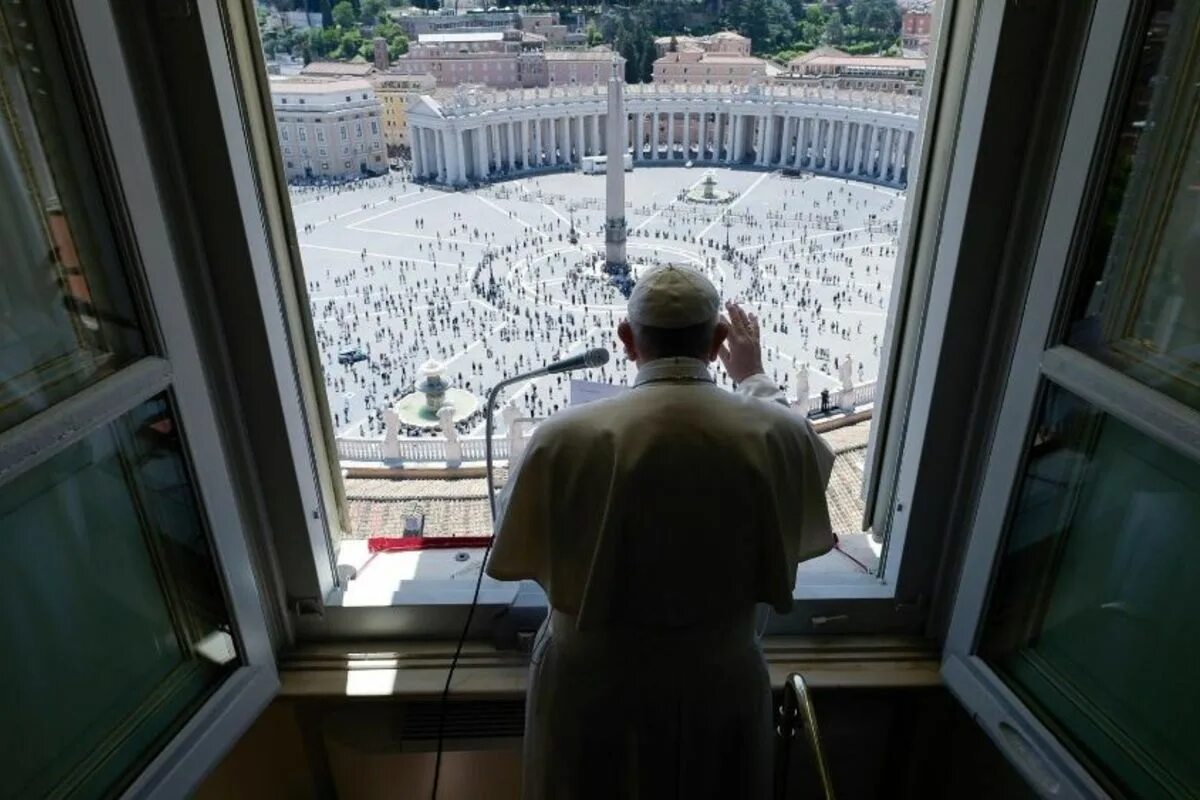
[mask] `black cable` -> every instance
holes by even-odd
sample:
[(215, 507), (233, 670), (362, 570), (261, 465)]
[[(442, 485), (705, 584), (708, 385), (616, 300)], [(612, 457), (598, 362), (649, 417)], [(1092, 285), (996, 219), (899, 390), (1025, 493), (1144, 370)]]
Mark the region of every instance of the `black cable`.
[(453, 676), (455, 671), (477, 607), (485, 568), (494, 540), (496, 517), (496, 504), (493, 465), (494, 404), (500, 390), (513, 382), (527, 376), (517, 376), (506, 381), (501, 381), (489, 393), (486, 400), (485, 421), (485, 468), (493, 534), (485, 547), (474, 588), (472, 599), (463, 628), (459, 637), (439, 702), (437, 741), (431, 800), (437, 800), (444, 743), (444, 728), (446, 709)]

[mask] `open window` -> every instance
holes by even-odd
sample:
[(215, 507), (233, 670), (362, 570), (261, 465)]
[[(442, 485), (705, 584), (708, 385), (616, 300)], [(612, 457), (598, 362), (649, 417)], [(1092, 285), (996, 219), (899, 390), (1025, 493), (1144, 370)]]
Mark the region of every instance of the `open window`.
[(184, 796), (275, 694), (278, 682), (237, 490), (232, 483), (223, 430), (212, 402), (164, 213), (117, 32), (107, 2), (5, 2), (0, 8), (0, 246), (0, 558), (9, 568), (0, 593), (2, 626), (14, 647), (0, 669), (5, 689), (2, 764), (7, 795)]
[(1191, 555), (1200, 528), (1200, 273), (1196, 256), (1200, 235), (1200, 8), (1190, 2), (1097, 2), (1037, 253), (997, 428), (1005, 432), (993, 445), (962, 574), (943, 666), (944, 679), (1039, 792), (1058, 797), (1190, 797), (1200, 791), (1195, 745), (1198, 735), (1194, 670), (1200, 639)]
[[(246, 225), (262, 224), (269, 256), (253, 264), (262, 302), (271, 308), (276, 368), (296, 372), (296, 397), (288, 399), (289, 439), (303, 483), (320, 487), (322, 524), (306, 528), (314, 568), (283, 569), (289, 597), (303, 598), (297, 620), (301, 634), (429, 632), (423, 621), (461, 619), (490, 529), (483, 461), (481, 400), (495, 380), (590, 346), (613, 346), (624, 297), (593, 261), (604, 240), (604, 180), (583, 175), (609, 152), (604, 123), (608, 62), (595, 72), (596, 81), (567, 87), (515, 86), (496, 74), (492, 86), (445, 84), (440, 63), (510, 58), (504, 36), (472, 32), (471, 53), (454, 53), (455, 34), (413, 38), (407, 56), (388, 51), (389, 24), (384, 22), (368, 59), (303, 48), (307, 35), (255, 14), (247, 2), (201, 5), (212, 75), (228, 84), (219, 99), (234, 162), (245, 166), (241, 199)], [(801, 567), (796, 615), (773, 623), (779, 631), (919, 630), (939, 543), (905, 534), (911, 522), (897, 498), (913, 491), (932, 398), (917, 391), (918, 368), (935, 369), (946, 316), (934, 279), (941, 210), (955, 201), (945, 165), (958, 146), (958, 118), (972, 112), (964, 82), (977, 22), (975, 3), (938, 3), (935, 30), (901, 58), (862, 67), (851, 56), (830, 56), (818, 76), (727, 86), (640, 84), (627, 88), (626, 190), (630, 253), (643, 262), (680, 260), (710, 271), (725, 295), (745, 301), (764, 318), (767, 370), (839, 453), (830, 493), (840, 549)], [(564, 376), (520, 383), (503, 401), (495, 446), (503, 468), (540, 420), (586, 394)], [(383, 148), (366, 147), (367, 159), (306, 160), (294, 154), (301, 132), (338, 141), (346, 120), (373, 118), (382, 108), (397, 125), (369, 126)], [(542, 603), (536, 589), (484, 580), (483, 601), (494, 609)], [(633, 373), (621, 359), (589, 378), (604, 385), (626, 383)], [(908, 557), (925, 564), (906, 585), (900, 578)], [(410, 83), (380, 77), (388, 69), (415, 75)], [(939, 281), (952, 280), (955, 264), (938, 266)], [(865, 70), (870, 90), (855, 88), (856, 70)], [(542, 54), (533, 43), (522, 56), (533, 65)]]

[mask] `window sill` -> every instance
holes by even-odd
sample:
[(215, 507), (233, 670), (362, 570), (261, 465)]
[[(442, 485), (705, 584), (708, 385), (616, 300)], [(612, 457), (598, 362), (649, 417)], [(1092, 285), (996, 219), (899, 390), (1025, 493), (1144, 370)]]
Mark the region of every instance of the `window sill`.
[[(407, 605), (453, 605), (470, 603), (483, 553), (480, 547), (392, 552), (369, 553), (363, 540), (347, 540), (342, 543), (338, 566), (349, 579), (326, 599), (326, 605), (341, 608), (372, 608)], [(866, 533), (840, 537), (841, 548), (801, 564), (798, 569), (794, 596), (796, 600), (861, 599), (888, 598), (894, 595), (892, 589), (867, 570), (866, 564), (878, 564), (879, 548)], [(484, 605), (506, 605), (513, 602), (519, 591), (518, 583), (499, 581), (484, 577), (479, 602)]]
[[(427, 699), (440, 697), (453, 651), (453, 642), (429, 642), (338, 644), (310, 644), (298, 648), (280, 659), (281, 696), (297, 699), (328, 699), (348, 697), (393, 697)], [(811, 686), (820, 689), (849, 688), (927, 688), (941, 685), (939, 653), (930, 641), (908, 637), (799, 637), (781, 636), (764, 639), (764, 649), (773, 685), (780, 688), (789, 673), (801, 672)], [(510, 699), (522, 696), (526, 690), (527, 656), (480, 643), (468, 643), (459, 660), (452, 691), (455, 699)]]

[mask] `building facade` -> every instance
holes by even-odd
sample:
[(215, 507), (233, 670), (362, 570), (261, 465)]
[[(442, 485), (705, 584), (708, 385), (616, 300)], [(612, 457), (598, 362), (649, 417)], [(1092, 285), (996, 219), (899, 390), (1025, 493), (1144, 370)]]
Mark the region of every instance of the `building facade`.
[(423, 34), (462, 31), (502, 31), (520, 28), (520, 14), (514, 10), (494, 10), (492, 11), (470, 11), (464, 14), (407, 14), (394, 17), (395, 21), (405, 31), (407, 38), (414, 39)]
[(432, 75), (398, 75), (387, 73), (374, 74), (371, 81), (381, 105), (384, 143), (389, 157), (408, 157), (409, 153), (407, 110), (408, 105), (419, 96), (434, 90), (436, 82)]
[(716, 53), (731, 55), (750, 56), (752, 40), (733, 31), (723, 31), (707, 36), (660, 36), (655, 39), (656, 55), (661, 58), (671, 52), (686, 51)]
[(587, 49), (549, 50), (545, 52), (547, 85), (552, 86), (604, 84), (615, 68), (618, 74), (624, 76), (625, 59), (611, 50), (608, 46)]
[(557, 13), (545, 12), (547, 13), (521, 13), (520, 18), (520, 30), (544, 37), (547, 43), (554, 45), (561, 45), (566, 43), (570, 32), (566, 25), (561, 24)]
[(789, 61), (787, 74), (779, 79), (841, 90), (856, 90), (910, 94), (920, 94), (923, 88), (926, 67), (924, 58), (873, 56), (853, 56), (833, 48), (819, 48)]
[(464, 85), (477, 85), (498, 89), (526, 88), (591, 83), (607, 80), (611, 63), (615, 58), (622, 67), (625, 61), (606, 47), (545, 50), (545, 38), (538, 34), (512, 30), (503, 32), (479, 32), (427, 34), (403, 56), (394, 61), (388, 72), (407, 75), (432, 75), (438, 87), (452, 88)]
[(452, 87), (464, 84), (475, 84), (498, 88), (511, 88), (545, 85), (545, 60), (542, 53), (545, 41), (540, 38), (528, 40), (519, 30), (500, 31), (438, 33), (421, 35), (418, 42), (410, 46), (409, 52), (394, 61), (390, 70), (395, 73), (410, 75), (432, 75), (439, 87)]
[(652, 82), (676, 85), (743, 85), (764, 80), (767, 76), (767, 61), (747, 55), (708, 52), (693, 50), (676, 50), (653, 61)]
[(291, 180), (342, 179), (385, 172), (388, 167), (384, 145), (381, 106), (372, 84), (362, 79), (342, 79), (272, 78), (270, 84), (273, 109), (287, 178)]
[[(710, 86), (645, 84), (625, 87), (626, 135), (618, 147), (623, 153), (632, 149), (635, 162), (700, 162), (812, 171), (905, 188), (918, 129), (920, 98), (903, 95), (841, 91), (799, 86)], [(422, 96), (408, 109), (414, 176), (448, 185), (463, 185), (536, 169), (573, 167), (589, 156), (609, 154), (606, 138), (607, 89), (601, 86), (507, 91), (464, 90)]]
[(902, 47), (928, 56), (932, 33), (933, 17), (931, 10), (924, 10), (909, 10), (904, 12), (902, 16), (901, 35)]

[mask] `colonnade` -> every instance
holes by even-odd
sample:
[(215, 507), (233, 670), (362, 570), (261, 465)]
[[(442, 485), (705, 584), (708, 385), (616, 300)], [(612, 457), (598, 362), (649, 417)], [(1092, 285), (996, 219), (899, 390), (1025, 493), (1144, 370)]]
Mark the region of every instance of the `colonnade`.
[[(674, 97), (666, 93), (627, 101), (627, 135), (621, 150), (633, 153), (635, 163), (691, 162), (802, 170), (866, 180), (898, 187), (906, 186), (918, 126), (915, 114), (840, 105), (744, 98), (724, 102), (712, 97)], [(419, 177), (448, 185), (463, 185), (535, 170), (578, 166), (584, 157), (606, 155), (604, 94), (592, 101), (576, 98), (566, 102), (508, 106), (496, 101), (481, 109), (463, 109), (463, 113), (419, 113), (422, 109), (410, 109), (409, 120), (414, 173)]]

